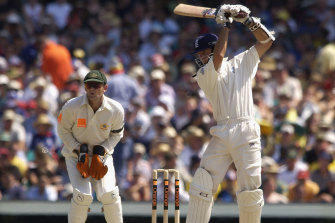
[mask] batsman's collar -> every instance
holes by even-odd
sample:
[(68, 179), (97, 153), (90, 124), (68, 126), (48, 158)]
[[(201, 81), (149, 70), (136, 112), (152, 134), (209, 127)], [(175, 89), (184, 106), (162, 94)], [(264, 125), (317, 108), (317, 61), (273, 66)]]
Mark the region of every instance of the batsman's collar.
[(107, 80), (104, 74), (101, 72), (97, 70), (93, 70), (89, 72), (88, 72), (85, 77), (84, 79), (84, 83), (91, 82), (97, 82), (105, 84), (107, 83)]

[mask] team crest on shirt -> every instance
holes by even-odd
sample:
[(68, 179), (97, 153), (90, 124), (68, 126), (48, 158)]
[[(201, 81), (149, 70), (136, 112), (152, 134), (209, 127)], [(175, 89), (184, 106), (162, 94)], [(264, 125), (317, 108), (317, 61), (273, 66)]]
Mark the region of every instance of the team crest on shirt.
[(101, 124), (100, 127), (101, 130), (107, 130), (108, 129), (108, 125), (106, 124)]

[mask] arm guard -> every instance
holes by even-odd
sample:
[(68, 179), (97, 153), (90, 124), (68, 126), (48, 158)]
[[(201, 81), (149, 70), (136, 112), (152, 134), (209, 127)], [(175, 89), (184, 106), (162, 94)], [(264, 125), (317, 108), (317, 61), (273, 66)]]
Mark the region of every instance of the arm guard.
[(265, 40), (261, 41), (258, 41), (263, 44), (268, 42), (272, 40), (273, 41), (275, 40), (274, 33), (274, 31), (269, 31), (261, 22), (260, 18), (253, 17), (249, 17), (244, 23), (249, 29), (249, 30), (253, 32), (260, 28), (262, 29), (262, 31), (269, 37)]

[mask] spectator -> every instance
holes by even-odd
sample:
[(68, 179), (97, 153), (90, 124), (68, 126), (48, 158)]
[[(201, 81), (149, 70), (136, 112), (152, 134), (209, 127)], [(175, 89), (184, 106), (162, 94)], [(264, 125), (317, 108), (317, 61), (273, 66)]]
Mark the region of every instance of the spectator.
[(185, 166), (185, 167), (191, 174), (191, 165), (192, 157), (197, 156), (195, 157), (201, 158), (207, 147), (207, 138), (203, 130), (195, 126), (190, 126), (183, 132), (185, 140), (185, 145), (180, 155), (180, 158)]
[(311, 180), (317, 183), (320, 189), (321, 190), (322, 190), (326, 189), (329, 179), (331, 179), (332, 175), (335, 175), (335, 173), (333, 173), (328, 169), (329, 164), (333, 162), (333, 159), (331, 154), (325, 151), (318, 154), (317, 158), (317, 162), (318, 168), (315, 170), (311, 172)]
[(317, 184), (309, 179), (309, 171), (307, 170), (302, 170), (304, 171), (299, 171), (296, 177), (297, 181), (295, 183), (291, 184), (288, 190), (288, 198), (291, 203), (311, 203), (316, 197), (320, 190)]
[[(0, 114), (2, 114), (6, 107), (7, 100), (6, 99), (7, 91), (7, 87), (9, 82), (9, 78), (4, 74), (0, 74)], [(1, 57), (0, 59), (1, 61)]]
[(141, 142), (143, 137), (145, 137), (151, 124), (150, 115), (146, 112), (146, 108), (145, 101), (141, 96), (139, 96), (131, 99), (131, 105), (132, 109), (127, 113), (126, 119), (126, 121), (130, 126), (131, 124), (132, 132), (132, 137), (133, 137), (135, 141)]
[(317, 161), (319, 154), (323, 152), (328, 152), (329, 154), (332, 150), (332, 145), (334, 145), (335, 143), (335, 133), (331, 131), (326, 131), (328, 132), (321, 133), (317, 136), (317, 140), (315, 144), (312, 149), (306, 152), (304, 158), (306, 162), (310, 165), (310, 169), (313, 171), (315, 170), (317, 165)]
[(50, 181), (51, 183), (50, 177), (47, 173), (43, 172), (39, 172), (38, 177), (38, 181), (37, 185), (34, 185), (27, 190), (25, 194), (26, 199), (31, 200), (36, 200), (53, 201), (57, 201), (58, 197), (57, 188), (53, 185), (51, 185)]
[(315, 144), (317, 140), (317, 133), (319, 129), (319, 126), (318, 126), (320, 119), (320, 114), (314, 114), (316, 113), (312, 114), (311, 115), (306, 121), (306, 133), (305, 135), (306, 139), (305, 152), (310, 151)]
[(5, 147), (4, 148), (2, 144), (0, 147), (0, 174), (2, 170), (8, 166), (10, 166), (10, 162), (11, 158), (12, 158), (9, 150)]
[(327, 187), (322, 190), (321, 189), (319, 193), (316, 197), (315, 202), (328, 203), (334, 203), (335, 199), (335, 176), (333, 173), (329, 179), (328, 179), (327, 183)]
[(0, 192), (0, 200), (20, 200), (24, 199), (24, 189), (21, 183), (21, 179), (22, 177), (19, 170), (16, 166), (10, 165), (1, 170)]
[(43, 14), (43, 12), (44, 8), (43, 8), (42, 4), (39, 3), (38, 0), (29, 0), (23, 4), (23, 11), (25, 20), (27, 24), (33, 23), (32, 24), (34, 28), (37, 28), (39, 22)]
[(300, 171), (304, 171), (308, 170), (308, 165), (299, 159), (298, 154), (298, 148), (294, 147), (290, 147), (287, 153), (287, 156), (285, 160), (285, 163), (280, 167), (278, 175), (278, 179), (282, 182), (286, 184), (287, 186), (295, 182), (297, 178), (297, 176)]
[(166, 161), (165, 160), (165, 154), (172, 151), (171, 147), (168, 143), (157, 141), (153, 141), (153, 142), (150, 147), (149, 159), (152, 169), (162, 169), (164, 166)]
[(24, 98), (25, 101), (36, 100), (34, 101), (45, 100), (48, 104), (48, 106), (51, 113), (55, 114), (58, 109), (58, 104), (59, 92), (57, 88), (53, 83), (49, 83), (44, 77), (40, 76), (39, 76), (29, 84), (29, 86), (25, 89)]
[(266, 203), (277, 204), (279, 203), (286, 204), (289, 202), (288, 198), (284, 195), (284, 191), (282, 190), (282, 186), (280, 182), (278, 180), (279, 166), (275, 163), (272, 164), (264, 169), (264, 177), (262, 185), (264, 195), (264, 199)]
[(10, 137), (8, 133), (4, 132), (0, 134), (0, 142), (1, 158), (1, 162), (2, 160), (1, 166), (6, 167), (10, 165), (16, 166), (19, 170), (22, 176), (26, 173), (28, 166), (26, 159), (19, 156), (15, 147), (10, 139)]
[(34, 151), (39, 148), (44, 148), (46, 154), (47, 153), (54, 155), (57, 153), (57, 142), (56, 135), (51, 131), (52, 127), (52, 124), (48, 117), (48, 115), (44, 114), (40, 114), (35, 122), (34, 121), (34, 126), (36, 130), (36, 132), (32, 137), (32, 141), (29, 150), (33, 152)]
[(140, 45), (139, 52), (138, 52), (141, 63), (141, 64), (145, 70), (149, 70), (153, 69), (153, 65), (150, 60), (154, 54), (158, 53), (162, 53), (165, 48), (166, 50), (166, 46), (163, 40), (163, 33), (164, 31), (162, 25), (161, 25), (157, 23), (152, 23), (151, 26), (150, 33), (147, 39)]
[(150, 76), (150, 87), (147, 92), (145, 97), (146, 99), (147, 109), (150, 111), (153, 107), (158, 105), (159, 103), (159, 97), (162, 95), (169, 95), (173, 101), (172, 102), (172, 103), (174, 107), (175, 99), (175, 92), (173, 88), (169, 85), (165, 83), (165, 76), (164, 72), (160, 69), (155, 69), (151, 71)]
[(131, 180), (129, 181), (123, 186), (125, 191), (126, 199), (130, 201), (138, 201), (136, 202), (143, 201), (149, 201), (151, 197), (151, 188), (149, 182), (151, 181), (147, 181), (143, 175), (137, 171), (134, 171)]
[(127, 173), (127, 177), (128, 181), (131, 181), (134, 172), (138, 172), (146, 181), (150, 181), (151, 177), (151, 172), (152, 170), (150, 164), (146, 159), (145, 157), (146, 153), (146, 150), (144, 145), (140, 143), (135, 143), (134, 146), (133, 156), (128, 160), (127, 168), (128, 172)]
[(175, 107), (176, 107), (174, 115), (171, 120), (172, 124), (176, 129), (179, 133), (184, 127), (190, 123), (191, 123), (191, 119), (194, 118), (194, 111), (197, 109), (198, 103), (197, 99), (195, 97), (191, 97), (187, 96), (187, 90), (185, 85), (178, 85), (177, 88), (177, 101)]
[(99, 34), (95, 37), (94, 41), (89, 50), (88, 58), (87, 59), (88, 67), (90, 68), (99, 70), (105, 73), (108, 73), (110, 68), (110, 64), (113, 59), (113, 55), (110, 50), (112, 45), (111, 44), (111, 40), (109, 39), (104, 35)]
[(236, 202), (237, 185), (236, 170), (232, 169), (229, 169), (223, 181), (220, 185), (221, 189), (220, 189), (216, 199), (216, 201), (224, 202), (225, 203)]
[(57, 161), (54, 157), (53, 158), (49, 152), (48, 154), (48, 150), (42, 146), (38, 146), (34, 151), (34, 158), (31, 163), (31, 167), (32, 166), (36, 167), (37, 171), (40, 172), (44, 172), (49, 174), (50, 176), (50, 183), (52, 179), (52, 178), (56, 172), (57, 168)]
[(295, 131), (294, 126), (289, 124), (283, 124), (280, 129), (279, 135), (280, 139), (280, 141), (274, 145), (272, 157), (273, 157), (275, 161), (281, 165), (286, 159), (287, 157), (288, 149), (294, 145), (295, 141), (294, 135)]
[(16, 112), (11, 109), (7, 109), (4, 113), (2, 120), (3, 121), (0, 125), (0, 132), (5, 132), (9, 133), (10, 137), (10, 140), (16, 143), (12, 143), (16, 145), (14, 145), (17, 149), (18, 154), (21, 158), (25, 157), (24, 153), (26, 150), (25, 142), (26, 138), (26, 131), (22, 124), (21, 125), (22, 118)]
[(273, 79), (272, 79), (264, 86), (264, 90), (265, 100), (267, 105), (272, 108), (272, 107), (276, 106), (276, 101), (275, 99), (281, 94), (287, 94), (287, 95), (290, 99), (289, 108), (295, 108), (301, 102), (302, 98), (302, 89), (301, 84), (298, 79), (289, 75), (289, 73), (285, 66), (282, 62), (277, 62), (276, 67), (276, 68), (272, 73)]
[(149, 143), (156, 139), (161, 139), (159, 138), (164, 137), (163, 135), (163, 131), (167, 125), (168, 127), (169, 125), (169, 120), (167, 119), (166, 112), (161, 106), (154, 106), (150, 112), (149, 114), (150, 116), (150, 122), (151, 124), (147, 131), (145, 135), (142, 139), (145, 144), (151, 144)]
[[(163, 158), (164, 160), (163, 169), (175, 169), (180, 170), (178, 166), (177, 165), (177, 157), (175, 153), (171, 151), (169, 151), (164, 154)], [(184, 178), (180, 178), (179, 185), (179, 196), (180, 202), (188, 202), (189, 200), (189, 195), (187, 191), (185, 189), (185, 182), (189, 184), (190, 182), (186, 182)], [(175, 189), (174, 184), (175, 186), (175, 181), (174, 174), (172, 173), (168, 173), (172, 175), (170, 176), (169, 177), (169, 193), (168, 197), (169, 201), (174, 201), (175, 195)], [(159, 188), (163, 188), (163, 174), (159, 174), (157, 183), (157, 187)], [(157, 195), (157, 200), (159, 201), (163, 201), (163, 197), (164, 191), (162, 190), (158, 190)]]
[[(62, 90), (64, 88), (65, 84), (69, 77), (73, 73), (72, 60), (71, 55), (68, 49), (64, 46), (56, 43), (51, 40), (44, 34), (39, 34), (36, 39), (36, 45), (38, 50), (41, 54), (42, 58), (42, 66), (41, 68), (45, 76), (49, 77), (58, 89), (58, 90)], [(59, 0), (62, 1), (64, 0)]]
[(63, 30), (66, 26), (67, 25), (69, 16), (72, 9), (73, 8), (71, 4), (66, 1), (68, 0), (55, 0), (57, 1), (49, 2), (46, 6), (46, 13), (52, 17), (54, 22), (57, 26), (59, 30)]
[(110, 62), (110, 66), (108, 72), (111, 76), (108, 80), (108, 88), (106, 92), (105, 91), (105, 95), (121, 103), (125, 110), (131, 110), (131, 100), (139, 95), (139, 87), (135, 80), (127, 75), (125, 72), (123, 65), (119, 57), (115, 56)]
[[(57, 120), (54, 114), (51, 113), (49, 109), (48, 102), (45, 100), (40, 100), (36, 101), (32, 101), (36, 103), (36, 109), (34, 109), (31, 113), (29, 117), (24, 120), (23, 124), (26, 131), (27, 136), (26, 145), (28, 148), (31, 144), (33, 135), (37, 133), (34, 124), (38, 118), (38, 116), (42, 114), (46, 114), (47, 115), (49, 120), (52, 124), (52, 128), (49, 130), (53, 133), (51, 134), (55, 134), (58, 132), (56, 131), (57, 125)], [(57, 145), (60, 145), (60, 141), (58, 135), (57, 138)]]
[(148, 89), (147, 83), (148, 79), (147, 74), (143, 67), (140, 65), (135, 65), (131, 67), (128, 73), (129, 73), (129, 76), (136, 80), (138, 87), (139, 96), (144, 98), (146, 91), (147, 93), (147, 87)]
[(143, 144), (137, 143), (134, 146), (134, 152), (133, 157), (129, 158), (128, 165), (127, 171), (128, 169), (126, 180), (123, 185), (126, 197), (130, 200), (137, 201), (148, 201), (150, 198), (150, 187), (149, 183), (151, 179), (151, 167), (149, 162), (144, 158), (146, 150)]
[[(285, 196), (287, 195), (287, 192), (288, 186), (286, 183), (282, 182), (278, 179), (279, 169), (280, 168), (278, 164), (272, 159), (270, 157), (264, 156), (262, 159), (263, 163), (262, 164), (262, 173), (265, 179), (266, 178), (272, 178), (274, 179), (276, 184), (275, 189), (276, 192)], [(271, 161), (269, 163), (265, 164), (264, 163), (269, 162), (267, 161)]]

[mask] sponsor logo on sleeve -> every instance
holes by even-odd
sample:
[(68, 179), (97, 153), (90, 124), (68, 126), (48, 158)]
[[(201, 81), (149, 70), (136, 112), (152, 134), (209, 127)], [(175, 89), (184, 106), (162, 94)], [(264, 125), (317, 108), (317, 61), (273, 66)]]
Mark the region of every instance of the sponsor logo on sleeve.
[(79, 127), (86, 128), (87, 124), (86, 119), (82, 118), (78, 118), (77, 121), (77, 127)]

